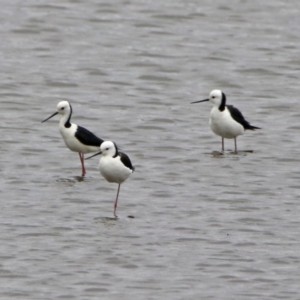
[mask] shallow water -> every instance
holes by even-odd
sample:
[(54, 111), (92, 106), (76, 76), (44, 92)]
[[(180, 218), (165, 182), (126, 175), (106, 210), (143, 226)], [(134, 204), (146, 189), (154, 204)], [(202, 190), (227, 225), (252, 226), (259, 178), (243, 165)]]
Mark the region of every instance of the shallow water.
[[(25, 1), (2, 1), (1, 9), (0, 78), (1, 107), (0, 182), (1, 207), (0, 248), (1, 299), (277, 299), (299, 299), (300, 263), (299, 128), (299, 19), (296, 1), (237, 1), (231, 4), (226, 1), (169, 1), (160, 2), (138, 1), (59, 1), (47, 4), (36, 0)], [(89, 129), (102, 138), (114, 140), (130, 157), (137, 170), (121, 187), (117, 220), (111, 219), (117, 186), (104, 181), (97, 170), (98, 158), (86, 160), (87, 176), (81, 181), (79, 156), (66, 148), (58, 131), (58, 116), (41, 125), (42, 121), (55, 111), (57, 103), (62, 99), (70, 101), (73, 107), (73, 121)], [(190, 102), (206, 98), (209, 92), (217, 87), (225, 92), (229, 103), (238, 107), (252, 124), (264, 128), (237, 138), (239, 155), (231, 153), (234, 147), (233, 140), (225, 140), (226, 154), (220, 156), (221, 140), (210, 131), (208, 124), (210, 103), (191, 106)]]

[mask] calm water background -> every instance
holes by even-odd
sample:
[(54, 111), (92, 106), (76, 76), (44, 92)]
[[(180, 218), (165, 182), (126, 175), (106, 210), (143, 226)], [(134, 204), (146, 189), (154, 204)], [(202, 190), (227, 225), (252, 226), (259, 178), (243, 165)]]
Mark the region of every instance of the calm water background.
[[(270, 0), (262, 1), (195, 1), (148, 1), (144, 0), (122, 1), (73, 0), (48, 2), (39, 0), (17, 1), (2, 0), (0, 14), (0, 92), (1, 96), (0, 193), (0, 277), (0, 299), (300, 299), (300, 169), (300, 146), (299, 58), (300, 40), (299, 1)], [(79, 156), (66, 148), (58, 131), (58, 116), (41, 125), (41, 121), (53, 113), (60, 100), (69, 100), (73, 107), (73, 121), (89, 129), (102, 138), (114, 140), (130, 157), (137, 170), (121, 188), (117, 222), (105, 219), (112, 216), (117, 186), (102, 179), (97, 168), (98, 158), (86, 161), (87, 175), (84, 181), (77, 180), (80, 170)], [(238, 138), (239, 150), (255, 150), (251, 153), (230, 154), (234, 141), (226, 140), (226, 155), (215, 157), (210, 153), (220, 150), (221, 140), (208, 129), (210, 102), (192, 106), (189, 102), (206, 98), (211, 89), (221, 88), (227, 95), (228, 102), (237, 106), (252, 124), (264, 128)]]

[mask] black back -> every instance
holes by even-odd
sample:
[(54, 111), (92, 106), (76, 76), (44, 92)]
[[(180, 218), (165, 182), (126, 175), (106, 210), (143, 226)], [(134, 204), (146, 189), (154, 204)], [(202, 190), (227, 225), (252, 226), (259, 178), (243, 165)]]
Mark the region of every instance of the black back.
[(242, 114), (238, 109), (231, 105), (226, 105), (226, 106), (230, 113), (232, 117), (235, 121), (239, 123), (243, 126), (245, 130), (248, 129), (248, 130), (261, 129), (261, 128), (250, 125), (251, 124), (247, 121), (245, 119)]
[(86, 129), (80, 126), (78, 126), (75, 136), (82, 144), (89, 146), (95, 146), (100, 147), (101, 143), (102, 145), (103, 140), (94, 135), (93, 133)]
[(133, 171), (134, 171), (135, 168), (133, 167), (131, 162), (129, 158), (125, 153), (121, 152), (119, 152), (120, 159), (123, 164), (128, 168)]
[(116, 149), (115, 155), (112, 157), (117, 158), (115, 157), (120, 156), (120, 159), (123, 164), (128, 168), (133, 171), (134, 171), (135, 168), (133, 167), (131, 162), (128, 156), (124, 153), (119, 151), (118, 147), (117, 147), (116, 143), (113, 142), (115, 146), (115, 151)]

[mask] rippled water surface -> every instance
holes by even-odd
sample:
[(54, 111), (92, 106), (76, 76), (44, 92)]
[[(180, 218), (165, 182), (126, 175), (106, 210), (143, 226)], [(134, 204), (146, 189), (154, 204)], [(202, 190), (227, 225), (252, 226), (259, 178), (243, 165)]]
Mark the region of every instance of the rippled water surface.
[[(294, 0), (238, 1), (146, 1), (142, 0), (124, 1), (67, 0), (63, 1), (6, 1), (1, 2), (0, 85), (1, 102), (0, 211), (0, 273), (1, 299), (237, 299), (299, 299), (300, 265), (300, 243), (299, 136), (300, 104), (299, 100), (300, 40), (299, 2)], [(69, 100), (73, 107), (73, 121), (89, 129), (103, 139), (114, 140), (130, 157), (137, 170), (122, 186), (119, 201), (118, 220), (111, 220), (117, 186), (102, 179), (97, 168), (98, 158), (86, 161), (87, 177), (80, 181), (80, 162), (77, 154), (66, 149), (58, 130), (58, 115), (42, 125), (41, 121), (52, 114), (60, 100)], [(238, 107), (252, 124), (264, 129), (238, 137), (239, 155), (232, 154), (233, 140), (226, 140), (226, 155), (215, 155), (221, 148), (221, 139), (211, 132), (208, 123), (211, 103), (191, 105), (190, 102), (207, 98), (209, 92), (217, 88), (225, 91), (229, 103)]]

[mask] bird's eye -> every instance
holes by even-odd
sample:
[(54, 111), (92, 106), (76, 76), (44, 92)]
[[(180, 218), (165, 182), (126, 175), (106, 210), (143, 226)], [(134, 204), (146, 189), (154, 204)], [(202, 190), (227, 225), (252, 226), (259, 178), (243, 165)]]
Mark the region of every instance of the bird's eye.
[(106, 148), (106, 150), (109, 150), (109, 148)]
[(64, 107), (60, 108), (63, 110), (64, 110)]
[(215, 97), (216, 96), (212, 96), (213, 100)]

